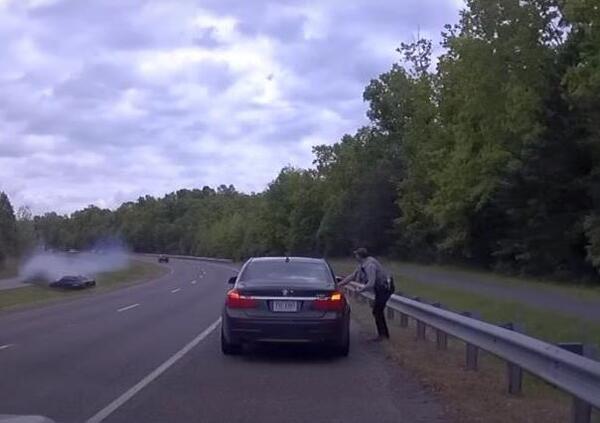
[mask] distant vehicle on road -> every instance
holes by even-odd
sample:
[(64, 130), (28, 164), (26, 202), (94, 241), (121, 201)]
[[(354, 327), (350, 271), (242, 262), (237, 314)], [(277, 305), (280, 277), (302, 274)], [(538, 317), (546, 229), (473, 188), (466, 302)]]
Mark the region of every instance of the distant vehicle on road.
[(161, 263), (169, 263), (169, 257), (165, 255), (160, 255), (158, 258), (158, 262)]
[(241, 353), (245, 343), (314, 343), (322, 345), (339, 356), (347, 356), (349, 352), (349, 332), (350, 308), (343, 293), (336, 289), (336, 279), (328, 263), (322, 259), (295, 257), (274, 257), (270, 258), (252, 258), (245, 263), (238, 276), (228, 279), (233, 288), (228, 291), (222, 313), (221, 347), (224, 354), (228, 355)]
[(70, 249), (69, 248), (68, 253), (78, 253), (78, 250), (74, 249)]
[(49, 284), (49, 286), (54, 288), (75, 289), (81, 289), (96, 286), (96, 281), (92, 278), (82, 275), (77, 275), (75, 276), (65, 276)]

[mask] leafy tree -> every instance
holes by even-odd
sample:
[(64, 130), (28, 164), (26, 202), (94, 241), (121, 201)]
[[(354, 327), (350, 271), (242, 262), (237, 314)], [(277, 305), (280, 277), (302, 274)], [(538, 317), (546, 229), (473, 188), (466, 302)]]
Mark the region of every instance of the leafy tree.
[(20, 254), (26, 253), (34, 248), (37, 243), (36, 235), (33, 218), (33, 214), (31, 210), (28, 206), (20, 206), (17, 212), (16, 217), (18, 243), (18, 249)]
[(578, 115), (578, 122), (582, 128), (581, 142), (587, 151), (587, 155), (593, 163), (589, 170), (585, 183), (592, 202), (592, 208), (584, 220), (584, 229), (587, 240), (587, 258), (596, 268), (600, 270), (600, 8), (597, 1), (591, 0), (567, 0), (565, 4), (564, 13), (571, 25), (570, 40), (574, 57), (574, 62), (564, 76), (564, 81), (569, 93), (570, 105)]
[(4, 192), (0, 192), (0, 263), (4, 261), (7, 257), (15, 257), (18, 253), (18, 247), (17, 224), (13, 208), (8, 197)]
[[(65, 217), (52, 213), (32, 218), (36, 238), (55, 248), (87, 248), (100, 237), (119, 236), (136, 251), (226, 256), (238, 259), (269, 254), (344, 255), (361, 244), (378, 254), (398, 254), (408, 258), (468, 262), (511, 271), (541, 274), (587, 275), (600, 265), (600, 9), (597, 0), (467, 0), (457, 25), (447, 25), (442, 35), (443, 54), (434, 63), (432, 41), (420, 39), (399, 47), (401, 61), (371, 81), (362, 95), (368, 106), (369, 124), (333, 143), (314, 147), (314, 169), (284, 168), (262, 193), (246, 195), (231, 186), (176, 191), (159, 198), (145, 196), (111, 211), (91, 206)], [(3, 255), (15, 241), (12, 209), (5, 196), (0, 198), (0, 251)], [(25, 233), (28, 219), (22, 218), (17, 231)]]

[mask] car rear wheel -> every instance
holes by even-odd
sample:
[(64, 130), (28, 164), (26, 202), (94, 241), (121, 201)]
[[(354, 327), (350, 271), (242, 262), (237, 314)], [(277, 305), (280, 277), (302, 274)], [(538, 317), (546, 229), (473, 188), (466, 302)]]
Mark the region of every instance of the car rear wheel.
[(238, 355), (242, 353), (242, 345), (229, 343), (226, 339), (224, 335), (223, 330), (221, 330), (221, 349), (223, 354), (226, 355)]
[(338, 344), (333, 347), (333, 352), (336, 356), (345, 357), (349, 356), (350, 346), (350, 341), (349, 326), (348, 324), (344, 330), (344, 334)]

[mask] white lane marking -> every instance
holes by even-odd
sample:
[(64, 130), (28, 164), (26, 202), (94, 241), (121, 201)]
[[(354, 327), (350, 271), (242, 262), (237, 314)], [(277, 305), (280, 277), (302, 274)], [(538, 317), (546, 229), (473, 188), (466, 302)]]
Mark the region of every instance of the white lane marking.
[(195, 284), (198, 282), (196, 280), (192, 280), (191, 283), (191, 284)]
[(195, 338), (163, 363), (131, 388), (87, 420), (86, 423), (100, 423), (145, 387), (157, 378), (179, 360), (187, 353), (213, 332), (220, 324), (222, 318), (219, 318)]
[(128, 305), (130, 306), (123, 307), (117, 310), (117, 312), (121, 312), (129, 310), (139, 306), (141, 304), (137, 303), (136, 304)]
[(8, 349), (9, 348), (13, 346), (12, 344), (5, 344), (7, 345), (2, 345), (0, 346), (0, 350)]
[(170, 275), (174, 273), (174, 268), (171, 267), (169, 271), (169, 273)]
[(174, 288), (171, 292), (171, 293), (175, 293), (181, 290), (181, 288), (176, 288), (175, 290)]

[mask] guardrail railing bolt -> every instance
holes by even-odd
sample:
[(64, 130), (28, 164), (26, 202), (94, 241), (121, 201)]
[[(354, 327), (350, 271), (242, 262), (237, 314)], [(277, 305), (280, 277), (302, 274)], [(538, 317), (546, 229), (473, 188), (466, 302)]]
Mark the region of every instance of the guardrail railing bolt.
[[(574, 396), (572, 400), (571, 413), (571, 419), (572, 423), (591, 423), (591, 415), (592, 409), (591, 405), (584, 401)], [(587, 349), (582, 343), (559, 343), (558, 346), (571, 352), (580, 355), (586, 355)]]

